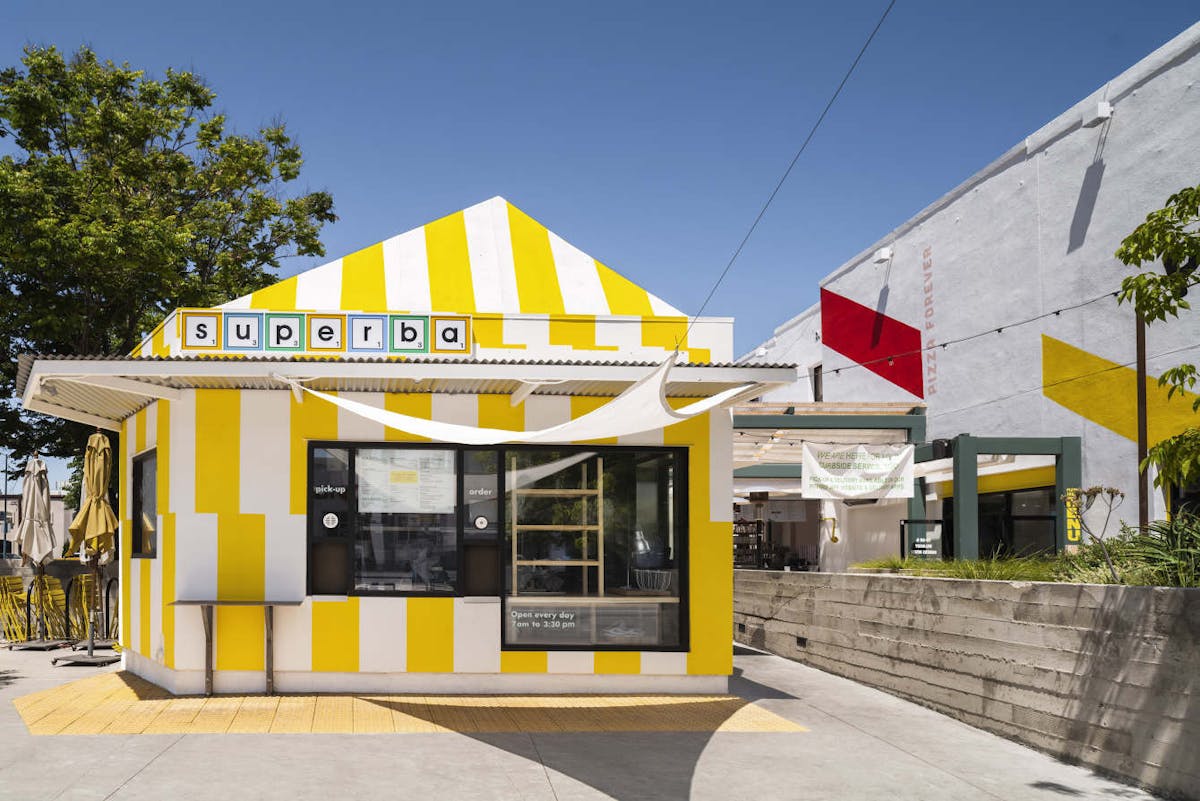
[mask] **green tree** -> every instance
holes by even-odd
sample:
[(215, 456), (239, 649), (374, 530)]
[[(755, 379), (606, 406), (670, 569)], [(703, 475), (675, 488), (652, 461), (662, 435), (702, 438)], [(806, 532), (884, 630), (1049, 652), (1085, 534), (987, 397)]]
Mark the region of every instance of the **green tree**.
[[(1124, 239), (1115, 256), (1125, 264), (1136, 267), (1161, 264), (1162, 271), (1155, 267), (1125, 278), (1119, 293), (1119, 302), (1130, 302), (1147, 323), (1165, 322), (1192, 308), (1186, 298), (1189, 289), (1200, 282), (1200, 185), (1183, 189), (1170, 197), (1164, 207), (1150, 213), (1144, 222)], [(1200, 427), (1192, 427), (1175, 436), (1152, 445), (1142, 466), (1154, 465), (1158, 470), (1156, 487), (1168, 483), (1178, 486), (1186, 486), (1200, 479)], [(1168, 388), (1168, 397), (1196, 387), (1198, 372), (1196, 364), (1184, 363), (1163, 372), (1158, 383)], [(1200, 411), (1200, 396), (1192, 403), (1193, 411)]]
[(58, 457), (80, 452), (86, 428), (44, 416), (22, 413), (13, 395), (18, 353), (78, 355), (128, 353), (169, 310), (181, 306), (210, 306), (272, 283), (281, 258), (293, 255), (324, 255), (318, 232), (335, 218), (331, 195), (322, 191), (288, 195), (285, 185), (298, 179), (302, 153), (281, 122), (272, 122), (249, 136), (231, 131), (224, 116), (212, 111), (215, 93), (195, 74), (170, 70), (159, 80), (127, 65), (101, 60), (85, 46), (68, 58), (54, 47), (27, 47), (19, 66), (0, 70), (0, 191), (0, 396), (0, 441), (23, 454), (35, 449)]

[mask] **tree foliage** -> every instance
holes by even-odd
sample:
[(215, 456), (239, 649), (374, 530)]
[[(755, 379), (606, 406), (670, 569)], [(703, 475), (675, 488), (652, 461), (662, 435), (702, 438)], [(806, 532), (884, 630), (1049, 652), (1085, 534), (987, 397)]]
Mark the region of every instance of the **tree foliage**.
[[(324, 255), (318, 232), (325, 223), (336, 219), (330, 194), (321, 191), (287, 195), (285, 185), (299, 178), (302, 153), (281, 122), (272, 122), (251, 135), (235, 133), (223, 115), (212, 111), (216, 94), (194, 73), (170, 70), (159, 80), (127, 65), (102, 61), (86, 46), (67, 58), (54, 47), (27, 47), (20, 65), (0, 72), (0, 232), (0, 397), (12, 396), (18, 353), (79, 355), (128, 353), (169, 310), (181, 306), (211, 306), (272, 283), (281, 258), (293, 255)], [(0, 404), (0, 437), (21, 454), (36, 447), (54, 456), (75, 453), (83, 443), (81, 426), (18, 411), (16, 399)]]
[[(1125, 264), (1136, 267), (1149, 264), (1156, 266), (1124, 279), (1118, 297), (1121, 302), (1130, 302), (1147, 323), (1168, 321), (1191, 307), (1186, 297), (1190, 288), (1200, 283), (1200, 185), (1185, 188), (1171, 196), (1164, 207), (1150, 213), (1144, 222), (1124, 239), (1115, 256)], [(1152, 465), (1157, 466), (1156, 487), (1168, 483), (1183, 487), (1200, 478), (1200, 428), (1194, 427), (1150, 447), (1142, 468)], [(1200, 375), (1195, 364), (1185, 363), (1162, 372), (1158, 383), (1168, 388), (1168, 398), (1182, 391), (1194, 389)], [(1193, 411), (1200, 412), (1200, 396), (1192, 404)]]

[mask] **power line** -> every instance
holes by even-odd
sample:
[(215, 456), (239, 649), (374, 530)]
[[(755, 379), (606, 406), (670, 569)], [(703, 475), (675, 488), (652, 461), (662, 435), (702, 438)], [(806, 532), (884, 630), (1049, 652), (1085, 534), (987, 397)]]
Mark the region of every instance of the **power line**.
[[(1113, 364), (1107, 367), (1021, 390), (1010, 394), (954, 409), (927, 415), (927, 419), (961, 412), (1000, 402), (1031, 393), (1093, 377), (1117, 370), (1131, 367), (1136, 364), (1136, 359), (1125, 363)], [(797, 444), (807, 441), (816, 444), (846, 444), (837, 442), (817, 443), (812, 440), (794, 440), (779, 436), (777, 433), (759, 433), (747, 431), (738, 431), (739, 438), (749, 438), (757, 444), (766, 444), (770, 442), (777, 444)], [(1194, 344), (1161, 352), (1148, 357), (1148, 359), (1155, 359), (1173, 355), (1195, 349), (1200, 349), (1200, 344)], [(797, 416), (798, 421), (803, 418)]]
[[(1136, 359), (1128, 362), (1117, 364), (1098, 370), (1043, 384), (1006, 395), (955, 409), (943, 411), (928, 415), (929, 418), (940, 417), (949, 414), (961, 412), (995, 403), (1080, 380), (1093, 377), (1117, 370), (1132, 367), (1138, 363)], [(1158, 353), (1148, 357), (1148, 359), (1156, 359), (1199, 348), (1200, 344), (1193, 344)]]
[(993, 334), (1002, 334), (1004, 330), (1018, 327), (1047, 318), (1060, 316), (1064, 312), (1076, 310), (1105, 299), (1117, 297), (1118, 292), (1108, 292), (1077, 304), (1060, 308), (1050, 312), (1046, 312), (1026, 319), (991, 327), (984, 330), (955, 339), (938, 342), (916, 349), (892, 354), (861, 362), (851, 364), (831, 370), (832, 374), (837, 375), (841, 372), (885, 362), (891, 362), (898, 358), (913, 356), (940, 349), (945, 350), (951, 345), (956, 345)]
[(729, 260), (685, 331), (683, 339), (686, 339), (695, 323), (701, 316), (717, 290), (727, 275), (789, 176), (800, 157), (804, 152), (859, 63), (897, 1), (891, 0), (827, 103), (785, 171), (777, 183)]

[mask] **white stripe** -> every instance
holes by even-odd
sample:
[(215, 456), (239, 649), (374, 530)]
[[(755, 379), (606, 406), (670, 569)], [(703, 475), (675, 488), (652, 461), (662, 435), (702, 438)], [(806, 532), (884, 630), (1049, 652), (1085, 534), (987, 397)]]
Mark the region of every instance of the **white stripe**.
[(499, 599), (490, 599), (480, 603), (476, 599), (454, 598), (453, 640), (454, 644), (453, 666), (455, 673), (500, 673), (500, 636), (501, 616)]
[(431, 419), (435, 421), (470, 426), (478, 426), (478, 397), (473, 395), (463, 395), (433, 394), (431, 400)]
[[(265, 556), (264, 595), (267, 599), (296, 600), (304, 597), (306, 593), (307, 555), (307, 520), (305, 515), (294, 515), (277, 512), (265, 515), (264, 548)], [(281, 510), (287, 510), (286, 504)]]
[(641, 660), (641, 667), (640, 674), (645, 675), (687, 675), (687, 654), (680, 652), (642, 652), (640, 656)]
[[(196, 454), (195, 405), (195, 390), (185, 390), (182, 399), (171, 403), (170, 420), (170, 462), (169, 509), (178, 512), (190, 512), (195, 510), (195, 458)], [(182, 539), (183, 526), (177, 522), (178, 529), (177, 540)], [(185, 566), (185, 561), (176, 563)]]
[(733, 517), (732, 504), (728, 501), (732, 496), (733, 448), (732, 413), (730, 409), (718, 409), (708, 413), (709, 481), (710, 518), (712, 522), (731, 522)]
[(512, 253), (510, 232), (507, 225), (506, 207), (503, 200), (495, 198), (463, 210), (476, 310), (480, 312), (515, 312), (519, 310), (519, 304)]
[(594, 653), (584, 651), (572, 652), (550, 651), (547, 655), (547, 672), (553, 674), (590, 674), (594, 672)]
[(647, 292), (652, 312), (656, 316), (685, 316), (683, 312), (669, 304), (652, 293)]
[(595, 260), (550, 231), (549, 241), (557, 273), (565, 313), (602, 315), (611, 313), (599, 278), (598, 269)]
[(131, 559), (128, 578), (130, 591), (129, 616), (131, 630), (128, 634), (128, 640), (132, 650), (150, 658), (148, 647), (141, 642), (141, 594), (140, 590), (141, 578), (141, 559)]
[(359, 597), (359, 671), (363, 673), (377, 673), (402, 672), (406, 670), (407, 622), (407, 598)]
[(156, 447), (157, 443), (157, 433), (158, 401), (145, 408), (144, 428), (145, 434), (145, 449), (151, 449)]
[(295, 309), (300, 310), (319, 310), (338, 309), (341, 305), (342, 283), (342, 260), (339, 259), (297, 275)]
[(387, 309), (407, 312), (431, 311), (431, 301), (425, 232), (423, 227), (389, 238), (383, 244)]
[[(376, 422), (338, 407), (337, 439), (348, 441), (381, 441), (385, 439), (385, 425)], [(385, 404), (384, 393), (350, 392), (343, 392), (338, 395), (365, 404), (374, 408), (383, 409)]]
[(312, 671), (312, 598), (307, 598), (301, 606), (284, 606), (276, 607), (273, 613), (274, 635), (274, 666), (276, 671)]
[(688, 342), (689, 348), (704, 348), (710, 350), (710, 361), (714, 363), (725, 363), (733, 360), (733, 323), (726, 321), (712, 321), (702, 320), (694, 323), (688, 336)]
[(176, 514), (176, 564), (182, 568), (177, 571), (176, 597), (180, 600), (199, 600), (216, 598), (217, 589), (217, 514), (177, 513)]
[[(204, 666), (204, 639), (201, 606), (179, 606), (168, 608), (175, 617), (174, 662), (176, 670), (202, 670)], [(276, 654), (278, 655), (279, 639), (277, 622), (276, 627)]]
[[(165, 658), (163, 635), (162, 578), (163, 562), (162, 558), (151, 559), (150, 578), (150, 608), (148, 612), (150, 616), (150, 641), (147, 655), (156, 662), (163, 663)], [(161, 550), (162, 515), (157, 516), (159, 536), (157, 547)], [(143, 615), (148, 610), (142, 610)]]
[(529, 397), (525, 402), (525, 422), (526, 430), (537, 430), (568, 422), (571, 418), (570, 397), (566, 396), (541, 396), (535, 395)]
[[(240, 512), (246, 514), (285, 514), (290, 507), (291, 489), (290, 482), (291, 460), (289, 446), (280, 444), (290, 441), (290, 393), (286, 391), (241, 391), (240, 396), (240, 415), (239, 478)], [(268, 547), (267, 561), (271, 563), (271, 553)]]
[(251, 295), (249, 294), (228, 302), (217, 307), (218, 308), (230, 310), (247, 309), (251, 308)]

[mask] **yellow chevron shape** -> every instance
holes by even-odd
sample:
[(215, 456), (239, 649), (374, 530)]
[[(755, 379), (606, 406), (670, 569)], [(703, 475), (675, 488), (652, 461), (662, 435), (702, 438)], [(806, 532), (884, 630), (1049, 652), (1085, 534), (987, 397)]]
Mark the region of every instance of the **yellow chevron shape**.
[[(1042, 353), (1043, 394), (1051, 400), (1096, 424), (1132, 441), (1137, 440), (1136, 371), (1049, 336), (1042, 334)], [(1167, 388), (1159, 386), (1157, 378), (1148, 376), (1146, 380), (1148, 439), (1153, 444), (1176, 434), (1189, 427), (1200, 425), (1200, 415), (1191, 410), (1197, 395), (1185, 391), (1168, 400)]]

